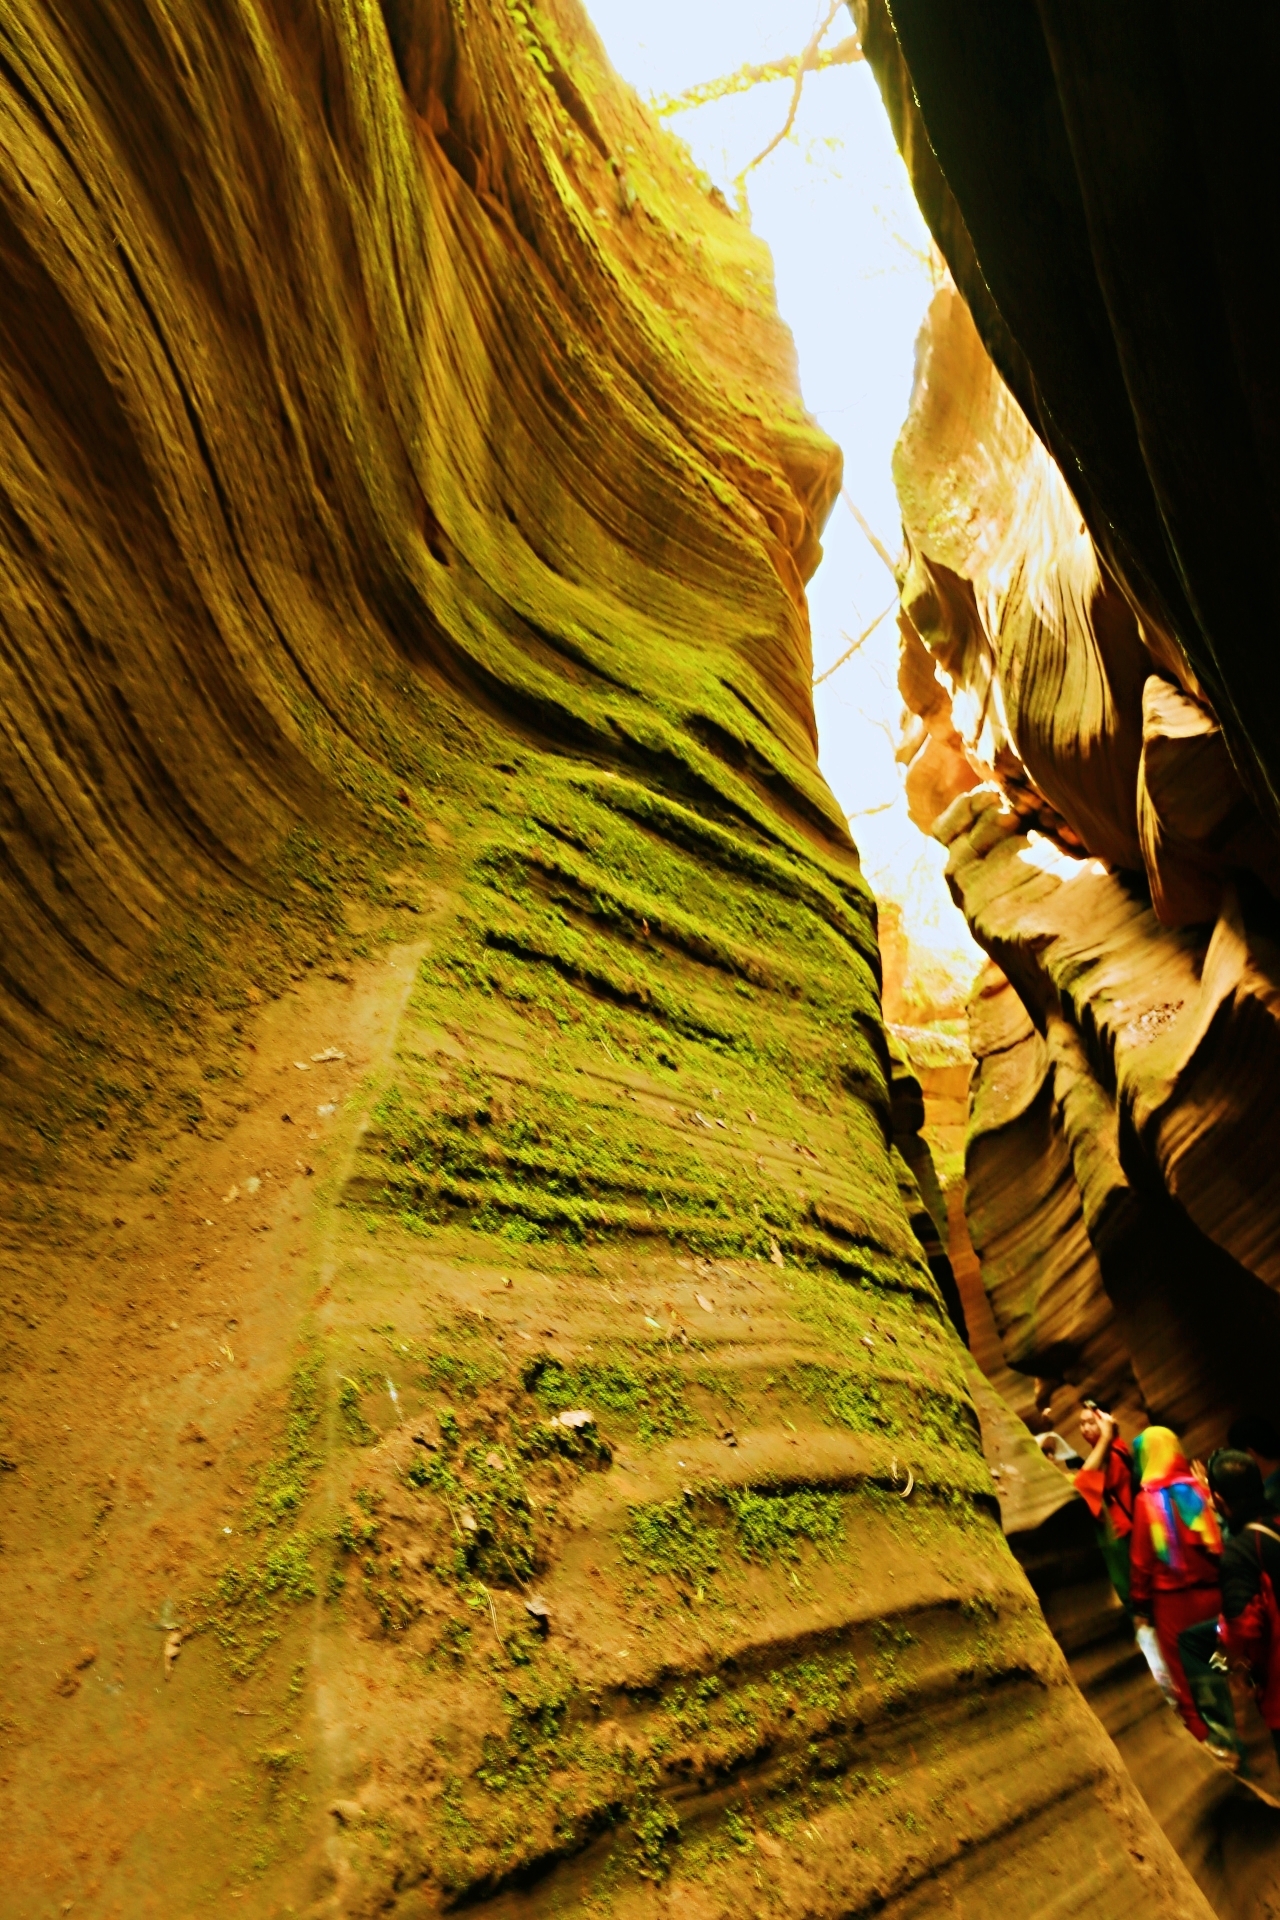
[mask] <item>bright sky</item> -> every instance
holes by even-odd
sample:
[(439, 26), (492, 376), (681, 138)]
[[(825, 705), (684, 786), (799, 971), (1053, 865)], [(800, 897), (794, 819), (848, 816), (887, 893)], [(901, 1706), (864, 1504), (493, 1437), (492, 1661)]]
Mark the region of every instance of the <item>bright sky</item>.
[[(773, 251), (779, 309), (795, 334), (805, 403), (844, 451), (846, 488), (892, 555), (902, 543), (889, 459), (910, 400), (915, 337), (931, 294), (927, 231), (917, 208), (869, 68), (858, 63), (807, 75), (794, 132), (748, 180), (752, 226)], [(909, 823), (895, 759), (901, 703), (896, 688), (896, 627), (890, 616), (855, 657), (815, 691), (823, 771), (848, 815), (868, 876), (881, 894), (900, 900), (912, 939), (970, 965), (977, 953), (942, 881), (943, 851)], [(585, 0), (617, 70), (644, 96), (679, 93), (694, 84), (802, 50), (827, 8), (806, 0)], [(819, 675), (895, 596), (893, 580), (843, 503), (838, 502), (824, 536), (825, 558), (809, 589), (816, 671)], [(784, 124), (793, 83), (783, 80), (667, 120), (733, 202), (733, 178)], [(826, 38), (829, 47), (853, 31), (852, 20), (842, 8)]]

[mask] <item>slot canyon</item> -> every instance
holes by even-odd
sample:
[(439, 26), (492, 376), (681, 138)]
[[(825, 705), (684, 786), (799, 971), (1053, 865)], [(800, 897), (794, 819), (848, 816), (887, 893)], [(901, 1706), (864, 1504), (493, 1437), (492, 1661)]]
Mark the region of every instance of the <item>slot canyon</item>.
[(1059, 0), (850, 0), (836, 58), (868, 69), (935, 248), (934, 285), (892, 470), (902, 526), (894, 605), (905, 802), (983, 956), (965, 1009), (912, 1000), (908, 935), (876, 898), (819, 759), (807, 587), (842, 483), (841, 451), (806, 408), (765, 242), (614, 67), (579, 0), (10, 0), (0, 14), (0, 1355), (0, 1915), (524, 1918), (1257, 1919), (1280, 1916), (1280, 1772), (1259, 1721), (1233, 1773), (1165, 1705), (1112, 1590), (1088, 1509), (1031, 1433), (1075, 1425), (1085, 1396), (1210, 1452), (1239, 1414), (1280, 1412), (1280, 754), (1273, 582), (1280, 412), (1265, 290), (1267, 75), (1280, 73), (1272, 19)]

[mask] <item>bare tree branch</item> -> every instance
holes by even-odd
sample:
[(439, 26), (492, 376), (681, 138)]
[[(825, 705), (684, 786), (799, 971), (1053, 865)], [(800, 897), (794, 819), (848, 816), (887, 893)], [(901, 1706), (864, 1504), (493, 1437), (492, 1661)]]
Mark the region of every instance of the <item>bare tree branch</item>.
[(846, 649), (830, 667), (812, 681), (814, 688), (832, 676), (834, 672), (856, 653), (893, 608), (898, 604), (895, 597), (872, 622)]
[(763, 150), (752, 159), (737, 177), (736, 185), (742, 190), (748, 174), (765, 160), (791, 132), (800, 102), (805, 74), (817, 66), (820, 45), (844, 0), (830, 0), (829, 8), (801, 55), (796, 69), (791, 103), (784, 125)]
[(893, 559), (847, 491), (842, 487), (841, 496), (862, 531), (874, 550), (897, 582), (897, 572)]
[(805, 53), (789, 55), (763, 64), (745, 64), (733, 73), (689, 88), (677, 95), (654, 95), (649, 98), (650, 108), (661, 118), (702, 107), (719, 100), (748, 91), (756, 86), (784, 79), (794, 79), (803, 71), (825, 70), (832, 66), (855, 63), (864, 57), (857, 35), (849, 35), (831, 48), (821, 50), (805, 64)]

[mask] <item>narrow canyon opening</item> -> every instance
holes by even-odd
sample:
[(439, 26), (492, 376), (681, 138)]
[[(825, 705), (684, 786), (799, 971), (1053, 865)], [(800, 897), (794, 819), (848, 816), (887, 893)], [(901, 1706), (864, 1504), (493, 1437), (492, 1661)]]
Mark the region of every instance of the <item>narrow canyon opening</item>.
[[(1177, 1916), (1261, 1920), (1280, 1910), (1280, 1626), (1238, 1659), (1225, 1572), (1247, 1529), (1162, 1451), (1166, 1427), (1216, 1474), (1231, 1434), (1266, 1466), (1280, 1352), (1280, 1159), (1272, 1093), (1280, 1004), (1280, 750), (1272, 740), (1275, 379), (1263, 279), (1272, 29), (1110, 8), (878, 0), (720, 9), (551, 0), (13, 0), (0, 23), (0, 1401), (0, 1915), (590, 1916)], [(1137, 1455), (1106, 1495), (1147, 1516), (1152, 1602), (1089, 1481), (1098, 1403)], [(1196, 1595), (1182, 1718), (1156, 1680), (1172, 1594)]]

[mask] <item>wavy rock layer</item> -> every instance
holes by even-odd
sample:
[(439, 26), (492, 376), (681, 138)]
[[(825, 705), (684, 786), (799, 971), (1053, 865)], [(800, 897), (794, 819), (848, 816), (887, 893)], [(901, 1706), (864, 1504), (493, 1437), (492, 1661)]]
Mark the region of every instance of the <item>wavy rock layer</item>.
[[(1089, 1331), (1105, 1313), (1096, 1281), (1100, 1267), (1113, 1306), (1127, 1321), (1125, 1344), (1149, 1407), (1199, 1445), (1216, 1444), (1233, 1413), (1265, 1404), (1280, 1324), (1272, 1243), (1275, 1233), (1269, 1145), (1272, 1001), (1270, 942), (1223, 917), (1206, 952), (1184, 936), (1167, 933), (1124, 879), (1019, 832), (1019, 817), (987, 792), (957, 801), (936, 829), (949, 843), (948, 877), (981, 940), (1046, 1032), (1042, 1041), (1028, 1020), (1021, 1041), (997, 1056), (988, 1105), (974, 1105), (968, 1154), (977, 1184), (968, 1209), (982, 1221), (984, 1192), (1016, 1244), (1011, 1263), (1032, 1293), (1036, 1319), (1050, 1319), (1057, 1287), (1054, 1262), (1043, 1260), (1049, 1226), (1024, 1204), (1045, 1183), (1064, 1195), (1058, 1204), (1088, 1233), (1062, 1245), (1081, 1248), (1071, 1295), (1078, 1321), (1070, 1360), (1050, 1370), (1101, 1393), (1115, 1385), (1086, 1360)], [(1019, 1052), (1051, 1065), (1057, 1127), (1039, 1148), (1024, 1147), (1038, 1182), (1016, 1189), (991, 1183), (984, 1157), (1016, 1153), (1027, 1126), (1017, 1108), (1035, 1074), (1018, 1065)]]
[(1088, 1381), (1091, 1391), (1108, 1405), (1133, 1406), (1138, 1397), (1089, 1231), (1064, 1116), (1065, 1076), (1003, 974), (991, 966), (979, 984), (971, 1010), (971, 1041), (977, 1058), (964, 1175), (968, 1225), (1009, 1365), (1022, 1373), (1054, 1380)]
[[(1217, 1441), (1232, 1410), (1269, 1403), (1278, 1263), (1276, 1157), (1269, 1093), (1277, 1050), (1274, 900), (1267, 883), (1275, 844), (1238, 785), (1207, 703), (1162, 675), (1130, 620), (1124, 636), (1066, 490), (983, 352), (963, 301), (944, 289), (928, 316), (912, 414), (895, 457), (909, 550), (903, 585), (903, 690), (935, 743), (949, 724), (956, 736), (946, 780), (929, 788), (946, 805), (932, 828), (949, 846), (948, 883), (993, 963), (969, 1010), (976, 1060), (966, 1152), (966, 1213), (1008, 1359), (1015, 1368), (1130, 1403), (1136, 1378), (1152, 1410)], [(1240, 1308), (1231, 1333), (1196, 1330), (1206, 1303), (1225, 1288)], [(923, 593), (920, 579), (945, 566), (950, 598)], [(964, 643), (945, 608), (971, 607)]]
[[(950, 1235), (956, 1272), (971, 1244), (1000, 1347), (982, 1363), (1009, 1407), (1028, 1413), (1031, 1396), (1063, 1426), (1086, 1392), (1116, 1409), (1127, 1428), (1149, 1416), (1173, 1426), (1196, 1453), (1222, 1444), (1235, 1414), (1274, 1409), (1280, 1326), (1274, 1084), (1280, 1028), (1274, 839), (1238, 782), (1216, 717), (1188, 668), (1152, 640), (1108, 582), (1069, 491), (986, 354), (964, 301), (944, 287), (925, 322), (911, 415), (894, 459), (907, 543), (902, 579), (900, 686), (908, 709), (902, 752), (913, 816), (947, 846), (949, 887), (989, 960), (968, 1008), (974, 1067), (965, 1146), (963, 1216)], [(1273, 1806), (1217, 1791), (1184, 1740), (1170, 1747), (1125, 1665), (1133, 1643), (1086, 1590), (1101, 1577), (1079, 1503), (1056, 1518), (1018, 1512), (1018, 1495), (1044, 1465), (1035, 1457), (1005, 1460), (999, 1478), (1005, 1523), (1075, 1674), (1117, 1741), (1153, 1810), (1221, 1914), (1265, 1912), (1275, 1893)]]
[(0, 613), (5, 681), (0, 900), (12, 1367), (4, 1382), (5, 1904), (129, 1913), (429, 1913), (468, 1904), (500, 1913), (802, 1911), (1205, 1912), (1077, 1690), (999, 1529), (961, 1350), (909, 1215), (937, 1232), (893, 1139), (872, 902), (815, 758), (804, 591), (839, 464), (801, 409), (762, 250), (653, 131), (570, 4), (104, 4), (18, 3), (0, 21)]
[(1271, 341), (1271, 295), (1258, 273), (1255, 216), (1223, 212), (1244, 180), (1271, 186), (1276, 164), (1253, 109), (1275, 88), (1280, 54), (1270, 17), (1245, 22), (1210, 54), (1195, 21), (1029, 0), (1011, 8), (995, 0), (957, 10), (948, 0), (857, 0), (854, 12), (924, 213), (995, 365), (1068, 480), (1108, 574), (1140, 616), (1147, 644), (1166, 678), (1194, 681), (1230, 734), (1232, 754), (1273, 827), (1279, 822), (1280, 764), (1274, 650), (1261, 639), (1272, 623), (1269, 567), (1280, 501), (1272, 478), (1280, 408)]
[[(299, 888), (322, 899), (332, 843), (398, 813), (401, 780), (427, 794), (466, 753), (486, 706), (615, 760), (665, 754), (678, 781), (778, 790), (782, 810), (838, 835), (840, 821), (813, 768), (802, 585), (835, 479), (834, 455), (799, 409), (760, 250), (652, 147), (634, 103), (615, 88), (592, 109), (565, 64), (556, 20), (486, 10), (465, 31), (444, 8), (362, 13), (243, 7), (218, 26), (127, 5), (51, 16), (37, 6), (7, 15), (4, 244), (6, 796), (4, 1074), (46, 1092), (62, 1033), (82, 1035), (127, 1100), (133, 1064), (91, 1015), (139, 988), (160, 1023), (191, 1013), (213, 956), (154, 956), (179, 941), (174, 907), (260, 919)], [(686, 648), (688, 674), (669, 673), (671, 644)]]
[[(1129, 867), (1140, 863), (1135, 794), (1142, 735), (1141, 689), (1150, 664), (1131, 613), (1102, 575), (1070, 492), (986, 353), (964, 302), (951, 286), (937, 293), (924, 329), (910, 414), (895, 453), (894, 468), (908, 544), (901, 598), (903, 618), (950, 681), (953, 698), (939, 707), (936, 682), (912, 644), (904, 648), (905, 698), (932, 722), (930, 757), (936, 766), (948, 744), (954, 793), (971, 786), (973, 762), (1019, 791), (1024, 811), (1052, 827), (1065, 820), (1101, 855)], [(949, 721), (973, 759), (962, 768), (944, 734)], [(908, 793), (924, 773), (911, 762)]]

